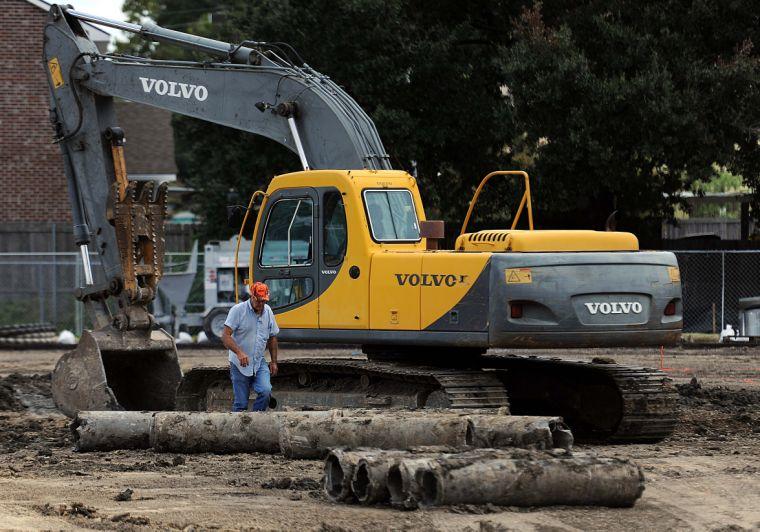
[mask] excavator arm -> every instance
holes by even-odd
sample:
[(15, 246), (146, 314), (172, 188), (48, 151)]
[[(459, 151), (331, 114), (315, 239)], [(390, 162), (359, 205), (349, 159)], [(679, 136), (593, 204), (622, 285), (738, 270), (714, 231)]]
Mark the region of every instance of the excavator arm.
[[(85, 285), (77, 290), (77, 297), (86, 305), (94, 330), (86, 332), (79, 349), (61, 358), (54, 374), (54, 394), (61, 409), (70, 414), (81, 408), (170, 408), (173, 404), (173, 391), (181, 376), (173, 342), (169, 334), (154, 330), (154, 321), (148, 310), (163, 272), (165, 199), (166, 189), (151, 182), (135, 182), (128, 180), (123, 148), (125, 137), (114, 116), (114, 96), (267, 137), (297, 153), (303, 169), (390, 169), (389, 160), (373, 122), (356, 102), (330, 79), (307, 66), (290, 61), (285, 50), (255, 41), (235, 45), (162, 28), (152, 24), (136, 25), (88, 15), (60, 5), (52, 5), (44, 33), (44, 59), (50, 85), (55, 142), (61, 147), (72, 209), (75, 243), (80, 249), (85, 271)], [(147, 39), (172, 44), (212, 56), (219, 62), (167, 61), (100, 53), (81, 25), (82, 20), (138, 34)], [(94, 272), (90, 262), (90, 253), (97, 253), (99, 270)], [(141, 373), (154, 375), (150, 383), (139, 377)], [(141, 396), (132, 390), (140, 387), (146, 390)]]

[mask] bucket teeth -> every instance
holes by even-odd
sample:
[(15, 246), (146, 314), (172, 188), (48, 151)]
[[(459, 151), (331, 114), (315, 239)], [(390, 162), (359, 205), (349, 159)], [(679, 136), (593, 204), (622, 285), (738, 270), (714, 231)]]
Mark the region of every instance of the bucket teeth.
[(145, 306), (155, 297), (158, 282), (163, 275), (163, 260), (165, 240), (164, 235), (164, 226), (166, 215), (166, 194), (167, 188), (165, 184), (156, 187), (153, 182), (140, 183), (133, 181), (128, 185), (124, 200), (118, 198), (118, 188), (114, 186), (114, 223), (122, 264), (125, 291), (130, 303)]

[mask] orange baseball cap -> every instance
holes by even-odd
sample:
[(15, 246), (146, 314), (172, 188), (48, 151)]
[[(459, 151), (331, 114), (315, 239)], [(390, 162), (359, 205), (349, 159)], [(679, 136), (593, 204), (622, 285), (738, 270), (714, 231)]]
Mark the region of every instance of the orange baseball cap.
[(262, 282), (254, 282), (251, 286), (251, 294), (255, 297), (264, 301), (269, 301), (269, 290), (266, 284)]

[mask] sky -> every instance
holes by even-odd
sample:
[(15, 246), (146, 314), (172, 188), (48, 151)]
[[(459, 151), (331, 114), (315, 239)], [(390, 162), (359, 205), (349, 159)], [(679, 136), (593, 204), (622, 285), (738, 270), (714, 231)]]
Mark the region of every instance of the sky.
[[(77, 11), (100, 16), (120, 21), (126, 21), (126, 17), (122, 11), (123, 0), (51, 0), (64, 3), (72, 4)], [(127, 39), (126, 35), (122, 32), (113, 28), (102, 26), (96, 26), (112, 35), (111, 42), (113, 48), (114, 38), (123, 41)]]
[[(66, 0), (66, 3), (73, 5), (76, 10), (90, 14), (97, 15), (117, 20), (123, 21), (127, 18), (122, 13), (123, 0)], [(113, 32), (110, 28), (104, 28), (106, 31)]]

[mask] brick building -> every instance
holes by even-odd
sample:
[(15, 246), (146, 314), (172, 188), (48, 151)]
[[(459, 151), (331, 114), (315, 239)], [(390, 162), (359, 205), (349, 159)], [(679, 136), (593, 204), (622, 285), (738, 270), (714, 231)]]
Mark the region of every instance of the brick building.
[[(68, 203), (60, 149), (51, 143), (53, 132), (48, 119), (49, 90), (42, 62), (42, 35), (49, 5), (41, 0), (4, 0), (0, 12), (0, 62), (4, 66), (0, 71), (0, 192), (0, 222), (64, 222), (70, 220)], [(99, 46), (107, 46), (110, 37), (106, 32), (89, 25), (86, 30)]]
[[(64, 250), (73, 248), (69, 234), (71, 220), (66, 181), (59, 147), (51, 143), (53, 134), (48, 115), (49, 90), (42, 62), (42, 36), (50, 4), (42, 0), (3, 0), (0, 12), (0, 100), (0, 251)], [(124, 102), (117, 102), (117, 116), (127, 135), (126, 157), (130, 178), (173, 180), (176, 174), (170, 112)], [(105, 53), (111, 36), (96, 26), (84, 23), (85, 30), (101, 51)]]
[(119, 99), (116, 103), (116, 117), (120, 127), (124, 130), (126, 135), (125, 152), (128, 173), (130, 178), (140, 180), (175, 181), (177, 171), (174, 158), (173, 132), (171, 122), (172, 114), (168, 111)]

